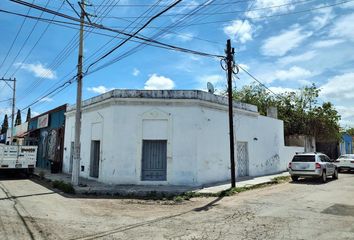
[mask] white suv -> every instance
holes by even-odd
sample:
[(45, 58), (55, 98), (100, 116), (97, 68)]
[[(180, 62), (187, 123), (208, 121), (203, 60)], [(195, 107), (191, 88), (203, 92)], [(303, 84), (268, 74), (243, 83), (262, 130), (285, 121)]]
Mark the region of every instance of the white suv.
[(328, 176), (332, 176), (333, 179), (338, 179), (338, 170), (336, 166), (330, 158), (326, 154), (319, 153), (313, 152), (315, 153), (306, 153), (296, 154), (293, 158), (291, 162), (289, 163), (288, 170), (290, 174), (293, 181), (297, 181), (301, 177), (314, 177), (321, 178), (322, 182), (326, 182)]

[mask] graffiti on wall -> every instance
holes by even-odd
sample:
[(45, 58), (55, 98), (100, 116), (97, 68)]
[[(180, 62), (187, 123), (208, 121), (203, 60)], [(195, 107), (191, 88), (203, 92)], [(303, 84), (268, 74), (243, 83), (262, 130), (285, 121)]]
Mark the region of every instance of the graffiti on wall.
[(46, 131), (42, 131), (41, 134), (41, 139), (42, 151), (41, 155), (42, 153), (42, 158), (45, 158), (46, 156), (47, 142), (48, 132)]
[(54, 129), (52, 129), (49, 134), (47, 144), (47, 158), (50, 160), (54, 161), (55, 159), (56, 148), (57, 142), (57, 131)]
[(280, 158), (278, 154), (276, 154), (271, 157), (272, 158), (267, 159), (265, 165), (269, 168), (270, 168), (274, 167), (279, 166), (280, 162)]

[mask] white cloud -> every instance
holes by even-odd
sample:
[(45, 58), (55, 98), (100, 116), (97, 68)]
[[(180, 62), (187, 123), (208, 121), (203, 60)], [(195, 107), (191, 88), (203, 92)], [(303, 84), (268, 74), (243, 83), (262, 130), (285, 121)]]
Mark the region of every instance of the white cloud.
[(45, 97), (41, 99), (40, 102), (52, 102), (53, 100), (54, 99), (47, 97)]
[(220, 75), (215, 74), (211, 75), (205, 75), (198, 77), (198, 84), (197, 88), (204, 91), (208, 91), (207, 88), (207, 83), (209, 82), (213, 84), (215, 90), (215, 94), (221, 94), (226, 88), (226, 78), (224, 75)]
[(175, 36), (182, 42), (186, 42), (190, 41), (194, 38), (194, 34), (192, 33), (182, 33)]
[(301, 62), (308, 61), (312, 59), (316, 56), (316, 52), (314, 51), (309, 51), (302, 54), (296, 55), (287, 56), (279, 59), (278, 62), (278, 63), (282, 65), (286, 65), (297, 62)]
[(321, 89), (320, 95), (324, 97), (331, 100), (345, 101), (346, 100), (354, 100), (354, 72), (350, 72), (352, 73), (346, 73), (342, 75), (338, 75), (332, 78), (325, 84), (321, 87), (322, 91)]
[(341, 43), (345, 41), (341, 39), (327, 39), (329, 40), (324, 40), (318, 41), (314, 43), (313, 42), (313, 47), (318, 48), (322, 48), (331, 47)]
[(247, 20), (243, 21), (239, 20), (235, 20), (229, 25), (224, 27), (223, 29), (225, 34), (230, 37), (234, 42), (238, 41), (242, 43), (245, 43), (253, 39), (252, 37), (253, 31), (254, 33), (253, 27), (249, 21)]
[[(347, 9), (354, 8), (354, 3), (352, 0), (351, 2), (347, 2), (343, 4), (340, 4), (339, 6), (344, 9)], [(342, 2), (341, 0), (340, 2)]]
[[(315, 10), (315, 11), (313, 12), (317, 14), (310, 23), (310, 24), (314, 29), (318, 30), (322, 28), (328, 24), (335, 16), (335, 15), (333, 12), (333, 8), (331, 8), (327, 7), (329, 8), (324, 8)], [(315, 7), (315, 8), (324, 7), (327, 5), (321, 4), (316, 6)]]
[(147, 90), (169, 90), (174, 88), (175, 86), (175, 85), (174, 81), (169, 78), (162, 76), (160, 76), (156, 74), (152, 74), (149, 78), (145, 83), (144, 89)]
[(134, 77), (135, 76), (138, 76), (140, 74), (140, 70), (136, 68), (134, 68), (132, 73)]
[(340, 17), (336, 22), (335, 22), (333, 27), (331, 28), (330, 35), (335, 37), (339, 37), (347, 39), (351, 41), (354, 41), (354, 13)]
[[(291, 5), (292, 0), (257, 0), (255, 1), (251, 1), (249, 5), (250, 10), (246, 14), (247, 17), (252, 18), (259, 18), (281, 13), (285, 13), (296, 8), (295, 7), (292, 3)], [(280, 6), (278, 7), (275, 6)]]
[(192, 33), (168, 33), (170, 34), (165, 34), (164, 37), (166, 39), (172, 39), (177, 40), (181, 42), (187, 42), (191, 41), (194, 37), (195, 35)]
[(336, 109), (341, 116), (340, 125), (343, 127), (347, 126), (352, 127), (354, 127), (354, 109), (353, 107), (339, 106), (335, 106)]
[[(6, 114), (9, 116), (7, 117), (11, 117), (12, 112), (12, 108), (0, 108), (0, 115), (2, 116)], [(3, 116), (1, 120), (0, 118), (0, 122), (2, 123), (2, 121), (4, 117)]]
[(101, 94), (105, 93), (114, 89), (115, 88), (108, 88), (104, 86), (100, 85), (102, 86), (92, 87), (87, 88), (87, 90), (94, 93)]
[(239, 65), (238, 63), (238, 65), (248, 71), (250, 68), (248, 65), (240, 63)]
[(302, 80), (297, 80), (297, 82), (304, 86), (309, 86), (313, 83), (311, 81), (300, 79)]
[(31, 111), (31, 116), (32, 118), (37, 116), (41, 114), (40, 113), (35, 111)]
[(14, 65), (21, 67), (19, 68), (25, 70), (34, 74), (35, 78), (36, 77), (51, 79), (55, 79), (56, 77), (56, 73), (52, 70), (46, 67), (40, 63), (35, 64), (17, 63)]
[(313, 76), (313, 74), (312, 72), (308, 70), (297, 66), (294, 66), (287, 70), (279, 70), (275, 72), (275, 78), (279, 80), (297, 80), (304, 81), (303, 78), (305, 78)]
[(288, 92), (295, 92), (299, 91), (297, 89), (282, 87), (269, 87), (270, 90), (277, 94), (280, 94)]
[(278, 35), (277, 36), (273, 36), (265, 40), (261, 48), (261, 52), (263, 55), (270, 56), (282, 56), (284, 55), (291, 50), (298, 47), (303, 41), (312, 35), (312, 32), (304, 32), (302, 28), (297, 25), (293, 25), (290, 29), (291, 30), (284, 31)]

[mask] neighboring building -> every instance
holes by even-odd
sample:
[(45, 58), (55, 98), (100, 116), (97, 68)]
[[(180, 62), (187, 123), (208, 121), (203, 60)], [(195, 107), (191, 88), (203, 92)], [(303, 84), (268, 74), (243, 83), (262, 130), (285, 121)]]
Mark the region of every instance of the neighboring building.
[(25, 142), (26, 145), (38, 145), (37, 163), (37, 167), (48, 169), (52, 169), (52, 172), (57, 172), (61, 170), (62, 166), (64, 137), (65, 123), (65, 119), (66, 105), (63, 105), (56, 108), (41, 114), (35, 117), (31, 118), (28, 124), (28, 132), (26, 133)]
[[(198, 186), (230, 179), (229, 134), (227, 98), (200, 91), (164, 90), (143, 91), (135, 90), (114, 90), (83, 102), (81, 141), (81, 158), (80, 175), (85, 178), (96, 179), (101, 182), (113, 184), (132, 184), (183, 185)], [(237, 166), (237, 176), (256, 176), (274, 173), (286, 170), (288, 163), (296, 151), (301, 152), (305, 150), (300, 147), (284, 147), (284, 140), (283, 121), (259, 115), (256, 106), (236, 102), (234, 107), (235, 113), (234, 120), (238, 151)], [(70, 106), (67, 111), (66, 115), (64, 157), (63, 171), (68, 173), (72, 172), (74, 138), (75, 106)]]
[(288, 146), (295, 146), (304, 147), (304, 151), (307, 152), (316, 152), (316, 144), (315, 137), (310, 136), (306, 135), (294, 134), (295, 135), (290, 135), (285, 137), (285, 145)]
[(352, 136), (347, 133), (342, 133), (342, 140), (339, 144), (340, 154), (352, 154), (353, 152)]
[[(27, 133), (28, 129), (28, 122), (25, 122), (21, 124), (14, 127), (13, 136), (13, 141), (15, 145), (24, 145), (24, 138)], [(11, 143), (11, 133), (12, 129), (10, 127), (7, 131), (6, 136), (6, 143), (9, 144)]]

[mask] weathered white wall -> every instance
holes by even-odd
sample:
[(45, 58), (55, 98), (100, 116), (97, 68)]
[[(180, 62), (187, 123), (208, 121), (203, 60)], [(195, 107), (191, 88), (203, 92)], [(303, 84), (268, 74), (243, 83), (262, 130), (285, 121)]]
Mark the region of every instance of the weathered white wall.
[[(212, 103), (199, 100), (181, 99), (120, 99), (110, 98), (84, 107), (82, 118), (81, 155), (81, 165), (85, 167), (80, 176), (89, 178), (90, 166), (91, 140), (101, 140), (101, 156), (99, 176), (98, 181), (115, 184), (160, 184), (183, 185), (201, 185), (230, 179), (229, 140), (228, 118), (227, 107), (216, 103)], [(262, 116), (255, 112), (235, 108), (235, 115), (234, 120), (237, 142), (247, 142), (248, 146), (249, 166), (249, 176), (255, 176), (269, 174), (286, 170), (289, 156), (295, 152), (293, 148), (284, 148), (283, 127), (283, 122), (279, 120)], [(167, 181), (149, 182), (141, 180), (142, 139), (154, 139), (167, 140)], [(66, 127), (63, 172), (69, 172), (70, 158), (70, 144), (74, 137), (74, 111), (69, 111), (66, 116)]]

